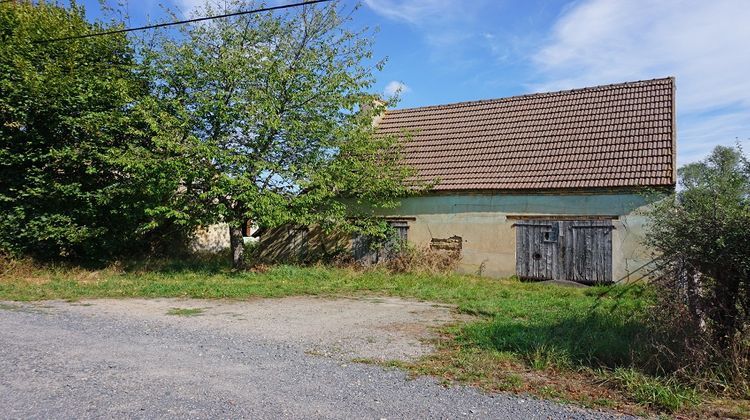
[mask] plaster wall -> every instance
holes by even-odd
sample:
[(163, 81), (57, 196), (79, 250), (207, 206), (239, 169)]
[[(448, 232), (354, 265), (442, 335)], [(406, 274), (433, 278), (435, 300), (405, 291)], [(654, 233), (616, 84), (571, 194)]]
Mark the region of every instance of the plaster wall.
[(408, 241), (422, 246), (429, 244), (432, 238), (448, 238), (455, 235), (462, 237), (462, 259), (459, 271), (495, 277), (503, 277), (515, 274), (516, 233), (513, 224), (521, 217), (548, 217), (552, 219), (570, 217), (611, 217), (614, 227), (612, 239), (613, 277), (615, 281), (632, 281), (640, 278), (647, 269), (639, 269), (653, 258), (651, 251), (642, 244), (646, 219), (642, 214), (649, 204), (649, 199), (640, 194), (603, 194), (539, 195), (442, 195), (415, 197), (403, 200), (400, 207), (391, 210), (384, 215), (408, 218), (409, 228)]
[(229, 249), (230, 245), (229, 230), (229, 225), (225, 223), (218, 223), (197, 229), (189, 245), (189, 249), (193, 252), (217, 253)]
[[(198, 228), (189, 244), (189, 251), (203, 253), (217, 253), (230, 249), (230, 244), (229, 225), (226, 223), (218, 223), (204, 227)], [(258, 239), (249, 237), (243, 237), (245, 242), (252, 242)], [(251, 233), (258, 229), (253, 227)]]

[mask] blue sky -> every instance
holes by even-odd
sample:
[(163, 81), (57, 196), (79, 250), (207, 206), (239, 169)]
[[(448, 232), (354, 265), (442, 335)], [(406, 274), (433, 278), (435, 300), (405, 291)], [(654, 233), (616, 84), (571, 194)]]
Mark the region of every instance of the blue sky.
[[(750, 0), (524, 0), (363, 0), (361, 9), (354, 15), (354, 25), (379, 27), (375, 45), (375, 56), (389, 58), (385, 70), (378, 75), (378, 91), (389, 96), (400, 87), (401, 108), (508, 96), (670, 76), (677, 77), (678, 162), (682, 164), (701, 159), (717, 144), (734, 145), (739, 141), (746, 150), (750, 150), (750, 40)], [(187, 14), (204, 0), (132, 0), (127, 4), (132, 24), (164, 19), (159, 3), (176, 8)], [(85, 0), (92, 11), (96, 9), (97, 0)]]

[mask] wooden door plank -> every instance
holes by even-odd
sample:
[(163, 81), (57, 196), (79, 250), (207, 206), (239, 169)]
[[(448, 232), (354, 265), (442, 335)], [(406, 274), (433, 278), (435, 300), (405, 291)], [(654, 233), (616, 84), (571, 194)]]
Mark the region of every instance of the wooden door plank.
[[(612, 265), (611, 222), (600, 220), (568, 220), (564, 221), (544, 220), (525, 221), (523, 225), (516, 225), (516, 272), (520, 278), (537, 279), (571, 280), (588, 283), (604, 283), (612, 281)], [(556, 242), (553, 234), (546, 240), (544, 234), (556, 228), (558, 233)]]

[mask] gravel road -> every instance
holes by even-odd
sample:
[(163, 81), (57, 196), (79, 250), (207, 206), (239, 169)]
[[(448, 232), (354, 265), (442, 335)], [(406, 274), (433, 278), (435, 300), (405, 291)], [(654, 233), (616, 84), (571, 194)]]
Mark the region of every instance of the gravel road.
[[(261, 418), (611, 418), (612, 414), (580, 409), (551, 402), (503, 394), (489, 395), (469, 387), (443, 387), (431, 378), (408, 379), (402, 371), (349, 362), (353, 358), (411, 359), (431, 350), (420, 341), (430, 336), (432, 327), (455, 319), (450, 307), (395, 299), (350, 299), (286, 298), (236, 302), (162, 299), (148, 300), (96, 300), (73, 303), (60, 302), (26, 303), (0, 302), (0, 418)], [(201, 308), (199, 316), (168, 315), (175, 308)]]

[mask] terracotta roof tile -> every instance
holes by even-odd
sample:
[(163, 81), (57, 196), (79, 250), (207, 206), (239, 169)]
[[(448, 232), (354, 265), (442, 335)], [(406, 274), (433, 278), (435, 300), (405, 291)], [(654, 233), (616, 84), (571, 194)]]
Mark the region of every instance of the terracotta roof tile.
[(549, 93), (544, 93), (497, 99), (388, 111), (378, 124), (378, 134), (398, 136), (402, 142), (405, 162), (417, 169), (418, 179), (438, 181), (435, 190), (592, 188), (607, 187), (674, 186), (674, 78), (665, 78)]

